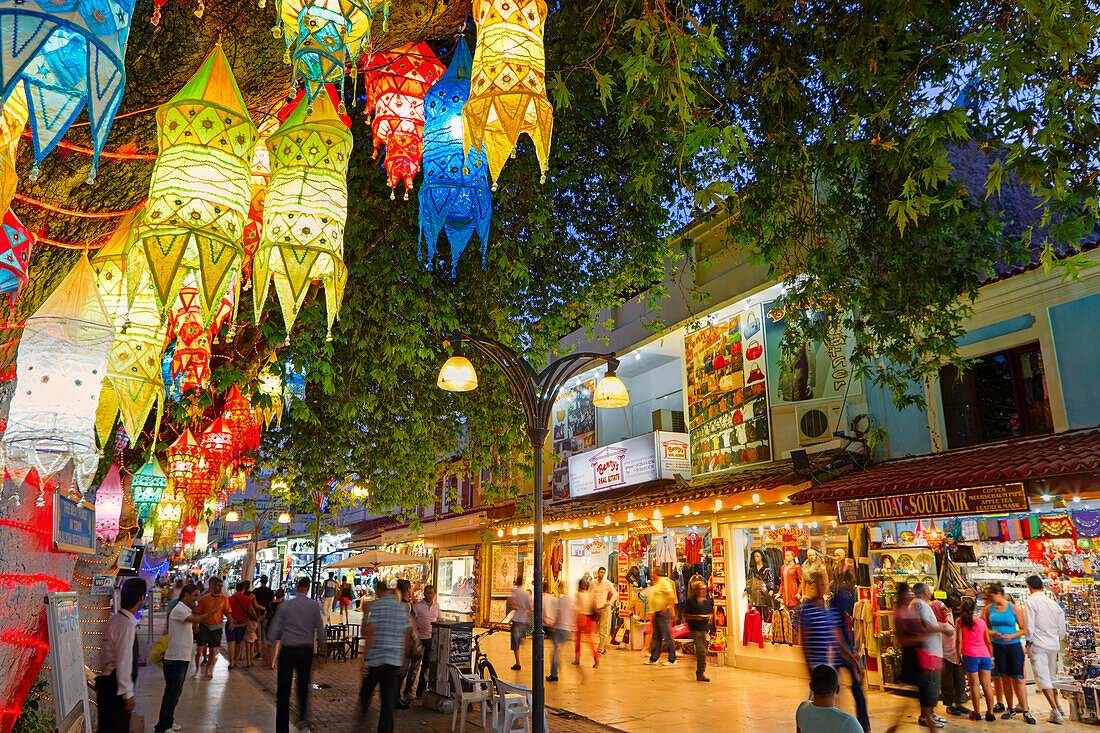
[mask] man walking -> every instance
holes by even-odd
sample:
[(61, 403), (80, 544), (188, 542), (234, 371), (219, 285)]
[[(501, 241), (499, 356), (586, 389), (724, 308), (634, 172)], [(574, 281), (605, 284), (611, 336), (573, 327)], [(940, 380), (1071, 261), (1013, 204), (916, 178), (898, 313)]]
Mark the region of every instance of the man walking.
[(519, 650), (526, 635), (529, 625), (532, 607), (532, 600), (530, 595), (522, 586), (522, 577), (517, 577), (507, 603), (507, 608), (513, 613), (510, 631), (510, 644), (516, 663), (510, 668), (514, 671), (520, 670)]
[(608, 652), (611, 635), (611, 626), (613, 607), (618, 598), (618, 592), (614, 584), (606, 578), (606, 567), (599, 567), (596, 576), (596, 581), (592, 589), (595, 610), (599, 617), (598, 631), (599, 635), (598, 650), (601, 655)]
[(192, 612), (199, 599), (199, 590), (193, 583), (183, 586), (177, 603), (169, 612), (167, 626), (167, 645), (162, 664), (165, 682), (158, 721), (154, 729), (155, 733), (164, 733), (170, 730), (179, 730), (174, 724), (174, 712), (185, 683), (194, 638), (193, 625), (204, 622), (218, 610), (212, 609), (203, 615)]
[[(271, 608), (274, 601), (274, 593), (268, 585), (268, 576), (262, 575), (259, 581), (259, 585), (252, 594), (255, 601), (263, 610), (260, 614), (260, 633), (261, 641), (266, 637), (272, 618)], [(262, 656), (266, 667), (268, 663), (269, 647), (265, 644), (261, 644), (261, 654), (256, 656)]]
[(339, 584), (336, 580), (333, 572), (330, 571), (327, 578), (324, 583), (323, 594), (323, 610), (324, 618), (326, 623), (330, 620), (331, 616), (335, 611), (335, 605)]
[(281, 642), (277, 662), (276, 733), (289, 733), (289, 710), (291, 687), (296, 671), (299, 708), (299, 733), (305, 733), (309, 730), (308, 715), (308, 702), (315, 641), (319, 646), (317, 659), (319, 664), (324, 664), (326, 652), (326, 638), (325, 627), (318, 602), (309, 597), (311, 584), (310, 578), (304, 577), (297, 580), (295, 596), (281, 603), (271, 624), (267, 641), (271, 645)]
[(709, 628), (713, 621), (714, 612), (713, 601), (707, 597), (706, 585), (703, 581), (697, 580), (692, 584), (690, 599), (685, 603), (684, 614), (695, 648), (697, 664), (696, 677), (697, 681), (706, 682), (711, 681), (705, 675)]
[(653, 634), (653, 646), (651, 657), (643, 663), (651, 665), (657, 663), (661, 654), (662, 646), (667, 645), (668, 653), (666, 665), (672, 666), (676, 664), (675, 643), (671, 635), (671, 610), (675, 607), (676, 597), (675, 589), (662, 568), (656, 567), (652, 572), (654, 579), (647, 598), (647, 605), (652, 614)]
[(378, 733), (393, 733), (395, 709), (401, 681), (400, 670), (412, 638), (412, 632), (408, 608), (382, 580), (375, 583), (376, 599), (371, 605), (362, 627), (364, 658), (362, 669), (363, 678), (360, 691), (361, 715), (365, 717), (376, 685), (380, 687), (380, 711), (378, 721)]
[(426, 585), (423, 591), (422, 599), (413, 604), (412, 611), (415, 623), (415, 631), (422, 647), (422, 655), (419, 665), (415, 663), (410, 664), (408, 673), (405, 680), (404, 697), (406, 701), (413, 698), (413, 682), (417, 679), (415, 698), (421, 698), (426, 687), (428, 671), (432, 655), (432, 624), (439, 619), (440, 609), (436, 599), (436, 588), (432, 585)]
[(1030, 593), (1024, 607), (1028, 652), (1036, 679), (1036, 688), (1042, 691), (1051, 708), (1049, 721), (1060, 725), (1065, 718), (1059, 706), (1057, 695), (1053, 687), (1053, 677), (1056, 672), (1061, 641), (1067, 636), (1065, 615), (1058, 603), (1045, 594), (1042, 579), (1036, 575), (1029, 575), (1026, 580)]
[(135, 707), (134, 686), (137, 678), (136, 637), (136, 614), (144, 603), (147, 590), (146, 580), (139, 578), (130, 578), (123, 583), (120, 596), (120, 610), (111, 617), (103, 634), (101, 643), (100, 666), (103, 672), (96, 677), (97, 704), (99, 724), (98, 733), (129, 733), (131, 713)]
[[(213, 677), (212, 670), (215, 664), (221, 644), (224, 617), (231, 612), (227, 599), (222, 593), (222, 579), (213, 576), (209, 582), (209, 591), (201, 596), (195, 610), (197, 614), (207, 616), (208, 620), (197, 627), (196, 671), (194, 677), (199, 677), (202, 672), (208, 679)], [(205, 665), (205, 672), (201, 671)], [(215, 613), (209, 614), (212, 609)]]
[(918, 723), (931, 729), (941, 727), (944, 720), (934, 713), (940, 696), (943, 650), (943, 636), (953, 633), (954, 629), (948, 624), (940, 623), (930, 605), (931, 599), (931, 590), (927, 584), (919, 582), (913, 585), (914, 600), (909, 604), (921, 626), (924, 637), (922, 644), (923, 653), (920, 657), (920, 672), (918, 684), (918, 697), (921, 708), (921, 714)]

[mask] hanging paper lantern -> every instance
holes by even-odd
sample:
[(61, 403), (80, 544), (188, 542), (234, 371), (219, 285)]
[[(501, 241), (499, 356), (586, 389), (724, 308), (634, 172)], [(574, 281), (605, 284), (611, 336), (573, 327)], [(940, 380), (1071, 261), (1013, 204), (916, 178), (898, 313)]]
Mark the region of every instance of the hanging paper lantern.
[(478, 27), (478, 34), (472, 69), (471, 95), (463, 110), (466, 150), (486, 150), (493, 186), (522, 133), (528, 134), (533, 142), (544, 180), (547, 169), (553, 122), (553, 110), (546, 95), (543, 32), (548, 9), (545, 0), (530, 0), (524, 3), (494, 2), (490, 0), (474, 0), (473, 14)]
[(297, 367), (288, 361), (285, 366), (285, 379), (283, 387), (284, 399), (285, 404), (288, 410), (290, 403), (294, 400), (305, 400), (305, 369)]
[(204, 516), (196, 525), (193, 541), (194, 548), (197, 553), (205, 552), (208, 546), (209, 524)]
[(153, 516), (167, 486), (168, 479), (156, 457), (151, 457), (149, 461), (132, 476), (131, 487), (132, 500), (140, 518), (147, 520)]
[(196, 272), (203, 326), (213, 318), (216, 306), (231, 284), (233, 274), (240, 270), (243, 249), (242, 239), (251, 191), (250, 175), (251, 155), (258, 136), (224, 53), (218, 43), (189, 82), (172, 99), (157, 110), (159, 154), (152, 175), (145, 217), (137, 228), (131, 245), (133, 262), (129, 274), (132, 281), (139, 276), (141, 256), (135, 248), (140, 247), (152, 276), (156, 297), (162, 309), (170, 308), (188, 270)]
[(25, 95), (21, 87), (17, 87), (3, 104), (0, 110), (0, 207), (7, 210), (16, 191), (18, 180), (16, 165), (19, 144), (27, 124), (29, 113)]
[(0, 97), (8, 101), (18, 88), (22, 88), (28, 101), (35, 162), (30, 178), (36, 180), (38, 173), (37, 165), (53, 149), (86, 105), (94, 156), (88, 181), (94, 180), (99, 157), (121, 100), (125, 83), (124, 58), (133, 7), (132, 0), (99, 0), (95, 2), (39, 2), (35, 0), (22, 0), (5, 6), (2, 36), (3, 56), (0, 65)]
[(95, 526), (96, 536), (105, 542), (114, 542), (119, 532), (120, 526), (120, 519), (125, 497), (117, 464), (113, 464), (95, 494)]
[[(254, 149), (250, 173), (251, 195), (247, 220), (244, 231), (242, 244), (244, 255), (242, 268), (245, 283), (251, 280), (253, 261), (260, 245), (263, 213), (263, 203), (271, 172), (270, 153), (267, 147), (267, 141), (277, 128), (278, 120), (268, 116), (258, 128), (259, 134), (257, 143)], [(251, 285), (245, 285), (246, 290)]]
[(265, 196), (261, 242), (253, 268), (255, 286), (254, 305), (257, 321), (266, 301), (270, 278), (274, 277), (276, 290), (289, 334), (312, 281), (318, 280), (325, 285), (327, 303), (327, 320), (329, 332), (341, 302), (347, 273), (343, 260), (344, 225), (347, 213), (347, 190), (346, 173), (352, 147), (352, 136), (333, 106), (330, 94), (321, 95), (313, 102), (311, 114), (301, 98), (268, 142), (272, 163), (272, 174)]
[(197, 531), (197, 522), (193, 521), (188, 521), (185, 524), (180, 535), (183, 546), (188, 549), (193, 549)]
[(157, 528), (157, 535), (163, 537), (175, 535), (178, 525), (182, 518), (185, 506), (182, 498), (176, 497), (166, 492), (157, 506), (156, 516)]
[(209, 335), (203, 321), (199, 290), (194, 285), (194, 281), (190, 275), (179, 290), (176, 305), (170, 317), (167, 333), (169, 339), (176, 339), (171, 366), (173, 381), (177, 383), (181, 392), (204, 386), (209, 376), (211, 355)]
[(51, 476), (72, 457), (75, 465), (75, 478), (83, 491), (97, 468), (99, 455), (94, 436), (95, 412), (106, 369), (114, 332), (110, 316), (96, 288), (94, 272), (86, 256), (82, 256), (56, 289), (26, 322), (17, 357), (17, 386), (11, 402), (3, 440), (9, 462), (14, 459), (37, 468), (41, 477)]
[(467, 155), (463, 147), (462, 109), (469, 95), (471, 60), (467, 43), (460, 37), (446, 74), (428, 92), (425, 99), (424, 156), (424, 180), (419, 193), (419, 216), (421, 233), (427, 243), (429, 258), (433, 260), (440, 231), (445, 231), (452, 248), (451, 258), (453, 268), (473, 233), (477, 231), (483, 254), (487, 243), (492, 207), (487, 160), (483, 151), (471, 149)]
[(14, 310), (17, 299), (28, 282), (28, 264), (35, 237), (25, 228), (12, 211), (8, 208), (3, 217), (3, 222), (0, 228), (0, 293), (9, 295), (10, 306)]
[(416, 43), (371, 57), (365, 81), (368, 104), (375, 114), (372, 128), (376, 158), (381, 145), (386, 147), (385, 165), (392, 200), (394, 196), (393, 190), (400, 181), (404, 183), (406, 201), (413, 184), (413, 180), (420, 168), (424, 126), (424, 97), (426, 92), (442, 75), (444, 68), (427, 43)]
[(219, 417), (202, 433), (201, 445), (202, 453), (207, 462), (217, 466), (223, 465), (230, 460), (234, 451), (234, 440), (233, 435), (223, 418)]
[(168, 475), (177, 493), (182, 490), (183, 485), (195, 475), (201, 456), (201, 447), (189, 429), (185, 431), (167, 450), (168, 470)]
[(257, 392), (266, 398), (266, 405), (256, 408), (260, 413), (263, 425), (269, 425), (274, 418), (278, 425), (281, 421), (281, 416), (283, 409), (283, 365), (278, 362), (273, 355), (260, 373), (256, 388)]
[(128, 215), (91, 261), (97, 280), (97, 286), (115, 326), (115, 337), (107, 369), (107, 379), (100, 397), (97, 421), (100, 437), (105, 436), (113, 423), (117, 412), (121, 414), (123, 427), (135, 437), (141, 433), (150, 412), (156, 410), (155, 435), (158, 430), (164, 394), (161, 360), (166, 330), (159, 313), (151, 280), (147, 271), (140, 276), (136, 292), (128, 292), (126, 272), (126, 245), (141, 212), (135, 212)]
[(321, 94), (321, 88), (326, 84), (339, 84), (342, 97), (346, 67), (355, 63), (364, 47), (369, 47), (371, 24), (374, 12), (382, 6), (384, 15), (383, 28), (388, 24), (389, 0), (369, 2), (353, 0), (282, 0), (279, 4), (280, 24), (272, 30), (285, 38), (287, 50), (286, 61), (293, 63), (295, 75), (303, 80), (310, 103)]
[(165, 349), (161, 359), (161, 373), (165, 386), (165, 401), (178, 402), (182, 396), (182, 390), (179, 383), (174, 377), (172, 373), (172, 364), (174, 360), (175, 348), (176, 341), (173, 338)]
[(242, 441), (244, 433), (253, 417), (253, 412), (250, 402), (241, 392), (238, 386), (234, 384), (227, 393), (222, 412), (222, 417), (233, 438), (234, 445), (239, 447)]

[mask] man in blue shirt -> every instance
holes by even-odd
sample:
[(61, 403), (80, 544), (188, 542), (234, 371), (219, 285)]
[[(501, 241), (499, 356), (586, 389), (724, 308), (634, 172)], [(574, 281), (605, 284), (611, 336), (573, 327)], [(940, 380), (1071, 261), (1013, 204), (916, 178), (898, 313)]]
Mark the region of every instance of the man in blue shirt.
[(394, 733), (394, 716), (401, 680), (401, 667), (404, 662), (411, 639), (411, 613), (408, 604), (401, 601), (384, 581), (375, 581), (376, 599), (369, 606), (363, 621), (362, 632), (364, 655), (362, 669), (363, 679), (360, 692), (361, 713), (365, 718), (375, 686), (380, 686), (380, 712), (378, 722), (378, 733)]
[(863, 729), (854, 716), (835, 708), (836, 697), (839, 692), (839, 676), (834, 668), (826, 664), (821, 664), (814, 668), (811, 675), (810, 687), (814, 699), (801, 702), (796, 712), (796, 725), (798, 733), (863, 733)]
[(295, 597), (281, 603), (269, 629), (267, 641), (272, 646), (281, 641), (278, 657), (276, 721), (276, 733), (289, 733), (289, 704), (293, 674), (297, 672), (300, 722), (298, 728), (300, 733), (308, 732), (308, 702), (315, 641), (319, 643), (319, 663), (323, 664), (326, 652), (326, 634), (319, 603), (309, 597), (311, 578), (304, 577), (297, 580)]

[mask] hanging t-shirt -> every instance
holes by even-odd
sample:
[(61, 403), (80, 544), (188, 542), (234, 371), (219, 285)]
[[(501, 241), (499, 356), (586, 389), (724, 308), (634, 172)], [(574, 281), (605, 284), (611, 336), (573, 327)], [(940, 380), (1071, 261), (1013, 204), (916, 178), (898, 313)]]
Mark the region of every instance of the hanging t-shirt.
[(689, 564), (700, 564), (702, 560), (701, 552), (703, 543), (703, 539), (697, 532), (690, 532), (685, 539), (685, 561)]

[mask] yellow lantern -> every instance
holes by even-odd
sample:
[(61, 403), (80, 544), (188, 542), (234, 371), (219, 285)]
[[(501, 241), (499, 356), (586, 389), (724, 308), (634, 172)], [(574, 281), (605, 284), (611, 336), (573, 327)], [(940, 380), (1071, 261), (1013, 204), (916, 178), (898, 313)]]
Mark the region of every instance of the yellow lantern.
[(126, 246), (135, 224), (141, 217), (141, 211), (128, 214), (115, 232), (91, 261), (100, 295), (114, 323), (115, 337), (96, 415), (96, 426), (101, 445), (106, 442), (117, 414), (121, 414), (123, 426), (131, 439), (136, 439), (144, 427), (150, 411), (156, 409), (159, 423), (164, 393), (161, 359), (164, 345), (165, 327), (161, 320), (151, 279), (147, 270), (140, 276), (138, 291), (128, 293), (126, 273)]
[(547, 169), (553, 122), (553, 110), (546, 95), (543, 32), (548, 9), (545, 0), (529, 0), (523, 3), (495, 2), (491, 0), (474, 0), (473, 14), (479, 30), (472, 69), (471, 92), (462, 112), (465, 130), (464, 151), (485, 149), (494, 185), (522, 133), (528, 134), (534, 144), (544, 182)]
[(29, 117), (29, 113), (25, 95), (22, 86), (18, 86), (3, 104), (0, 120), (0, 210), (7, 210), (16, 191), (18, 180), (16, 165), (18, 146)]
[(302, 97), (268, 142), (271, 164), (271, 173), (264, 199), (261, 241), (253, 267), (256, 292), (253, 299), (257, 320), (266, 301), (270, 278), (274, 277), (276, 290), (289, 334), (312, 280), (320, 280), (325, 286), (327, 301), (327, 320), (329, 331), (341, 303), (347, 271), (342, 259), (344, 231), (347, 212), (347, 190), (346, 173), (353, 142), (350, 132), (334, 106), (329, 93), (318, 95), (310, 107)]
[(258, 133), (253, 124), (227, 60), (218, 43), (189, 82), (157, 111), (159, 156), (153, 170), (145, 216), (137, 228), (131, 246), (128, 274), (131, 287), (136, 291), (141, 269), (141, 256), (132, 250), (140, 245), (152, 276), (157, 302), (163, 312), (173, 305), (176, 293), (189, 270), (197, 274), (203, 318), (207, 324), (242, 264), (244, 231), (251, 195), (251, 160)]

